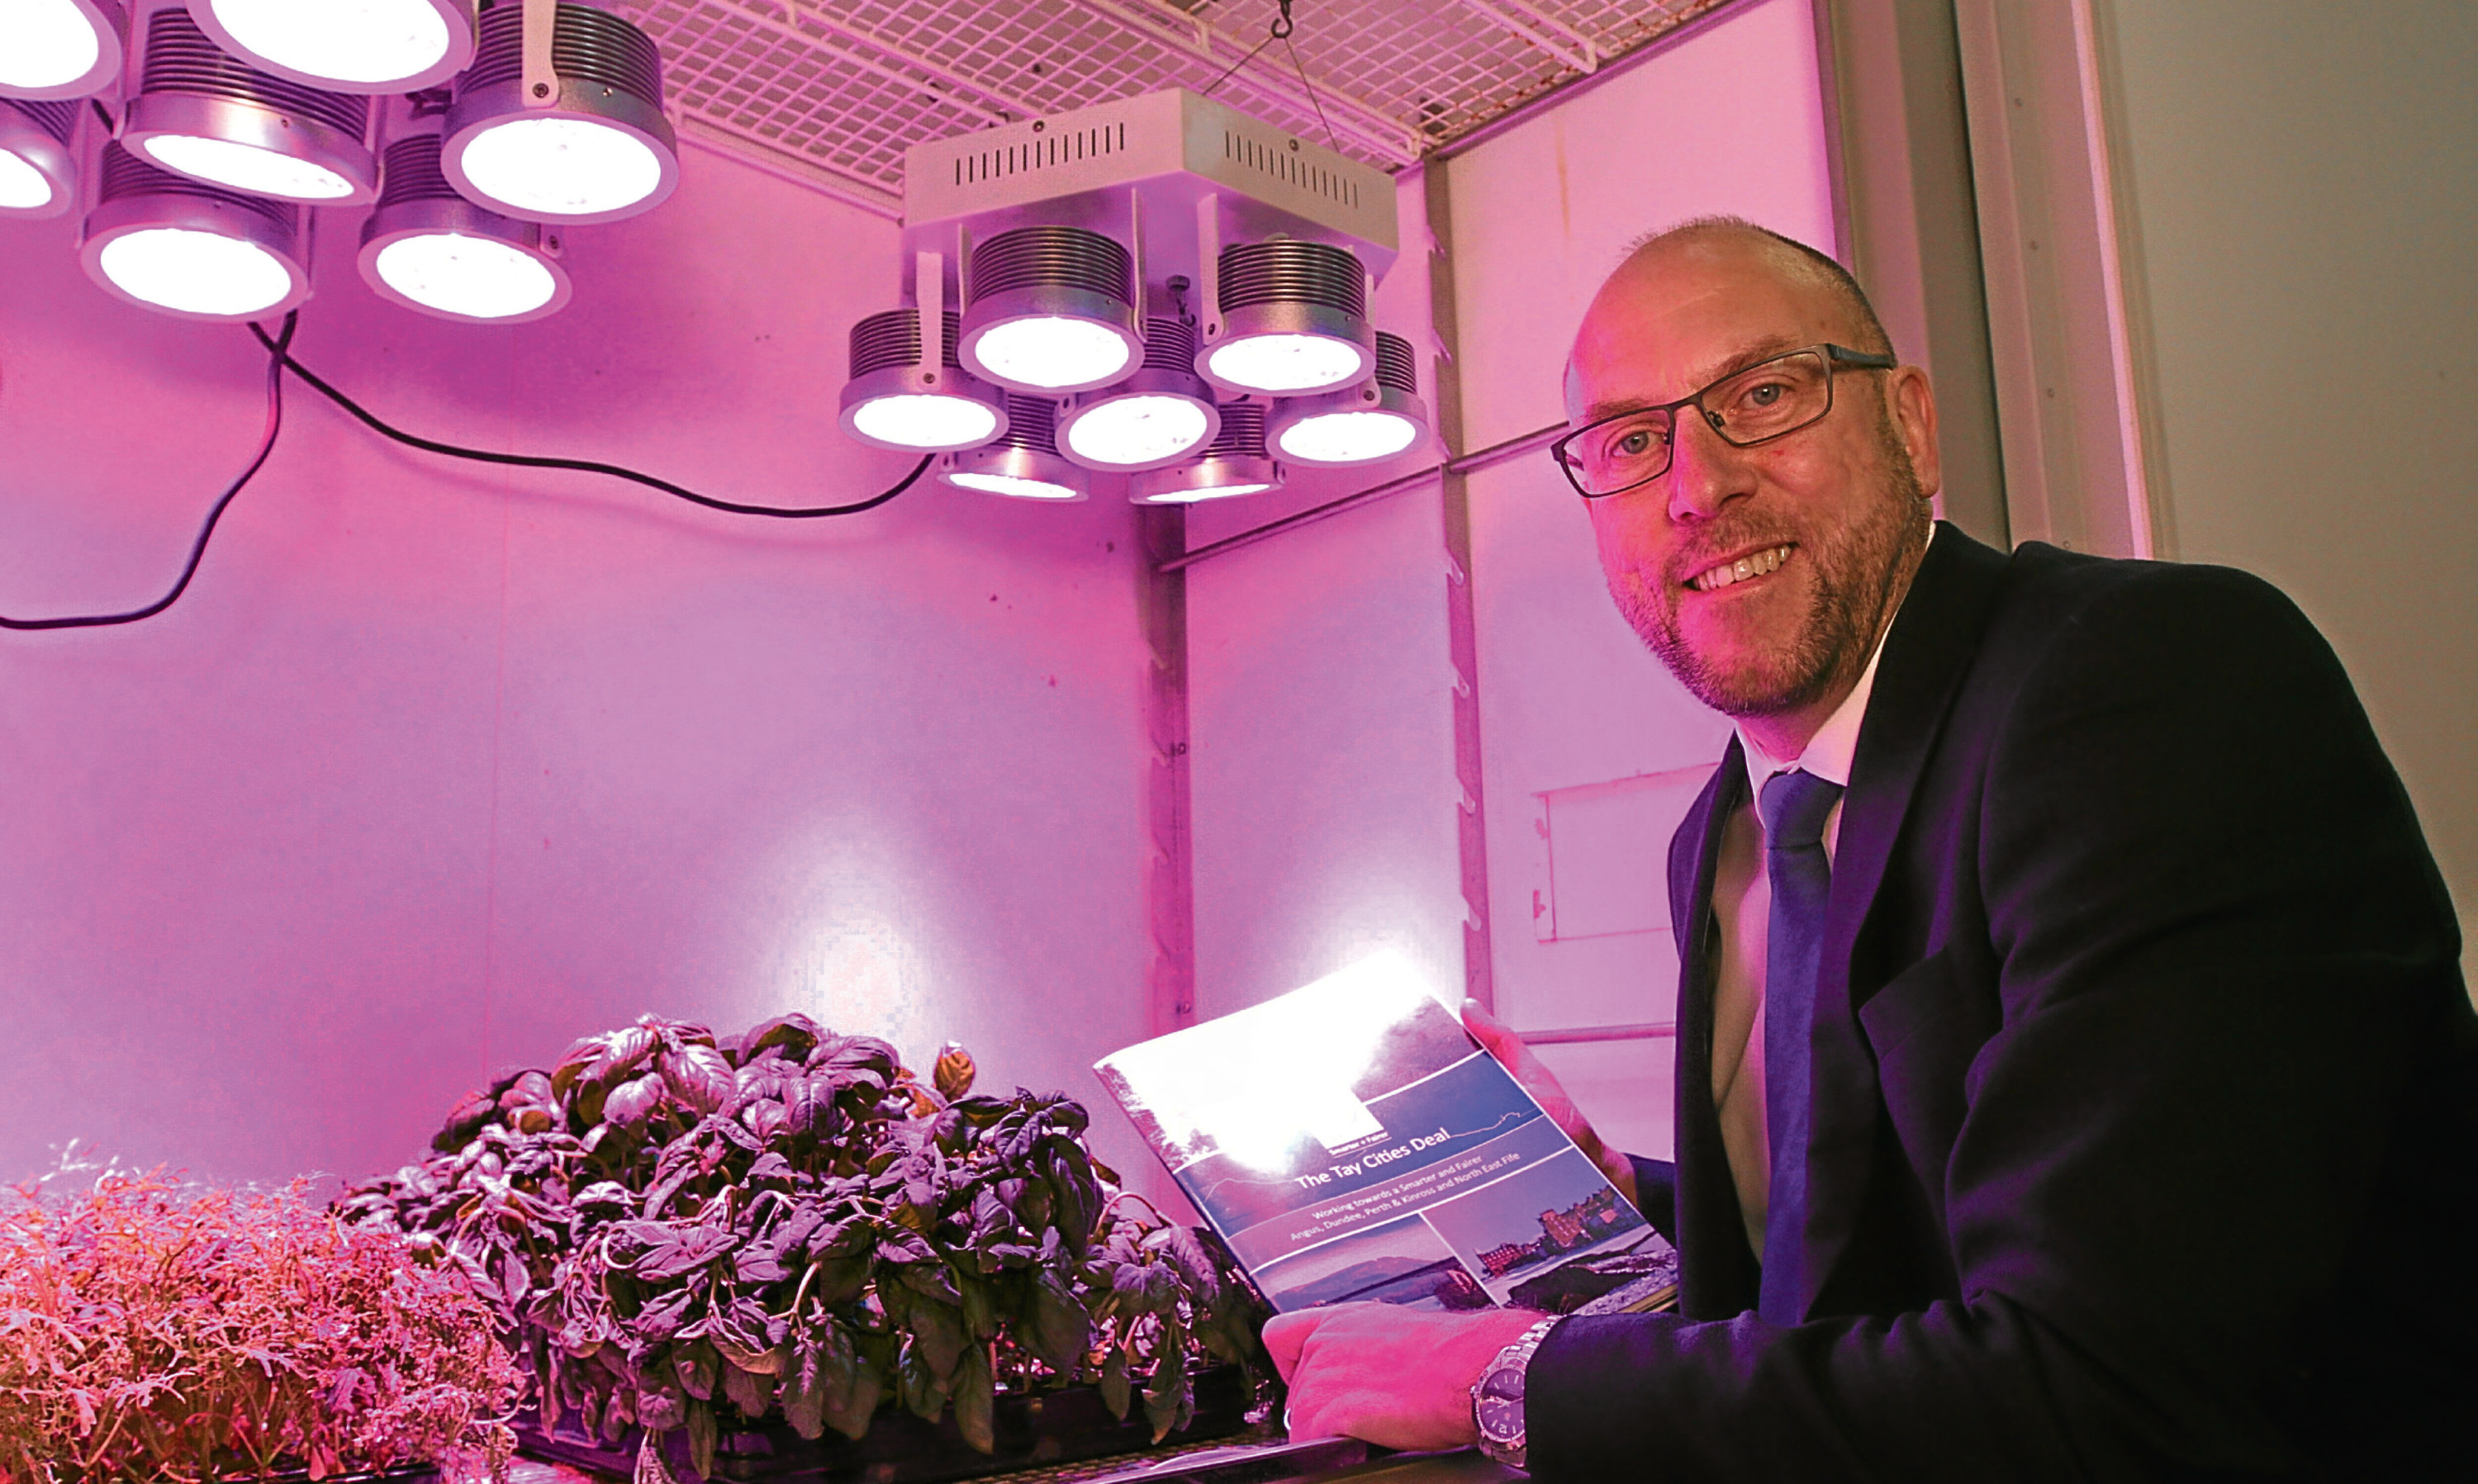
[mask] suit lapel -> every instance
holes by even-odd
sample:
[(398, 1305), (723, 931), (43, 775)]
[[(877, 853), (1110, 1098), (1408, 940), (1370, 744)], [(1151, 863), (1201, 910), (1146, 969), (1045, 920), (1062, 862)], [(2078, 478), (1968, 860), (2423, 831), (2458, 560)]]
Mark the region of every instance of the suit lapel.
[(1672, 922), (1680, 965), (1675, 1114), (1679, 1245), (1683, 1263), (1682, 1311), (1692, 1319), (1728, 1319), (1753, 1306), (1757, 1295), (1757, 1266), (1750, 1249), (1714, 1101), (1712, 1076), (1718, 940), (1710, 905), (1720, 843), (1726, 824), (1746, 798), (1745, 762), (1733, 733), (1722, 761), (1673, 839), (1668, 866)]
[(1855, 1235), (1878, 1138), (1881, 1098), (1874, 1060), (1856, 1017), (1857, 1004), (1873, 985), (1853, 987), (1852, 965), (1856, 943), (1882, 884), (1911, 798), (1999, 591), (2009, 558), (1946, 526), (1935, 538), (1887, 637), (1858, 736), (1839, 830), (1815, 993), (1808, 1230), (1805, 1244), (1806, 1309), (1811, 1309)]

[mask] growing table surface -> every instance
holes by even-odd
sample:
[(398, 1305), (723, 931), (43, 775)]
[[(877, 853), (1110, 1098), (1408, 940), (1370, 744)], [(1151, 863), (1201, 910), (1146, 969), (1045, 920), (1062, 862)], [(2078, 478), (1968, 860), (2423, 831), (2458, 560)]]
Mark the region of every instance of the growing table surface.
[[(1110, 1484), (1142, 1478), (1144, 1484), (1185, 1484), (1178, 1470), (1182, 1463), (1199, 1471), (1186, 1478), (1215, 1484), (1498, 1484), (1524, 1478), (1520, 1472), (1489, 1462), (1471, 1450), (1441, 1454), (1398, 1454), (1361, 1462), (1337, 1464), (1307, 1461), (1295, 1470), (1277, 1464), (1221, 1471), (1209, 1469), (1207, 1460), (1231, 1448), (1232, 1439), (1159, 1450), (1130, 1457), (1049, 1467), (985, 1477), (974, 1484)], [(606, 1476), (567, 1465), (520, 1458), (511, 1463), (508, 1484), (612, 1484)]]
[[(1234, 1440), (1226, 1440), (1105, 1461), (1093, 1461), (993, 1476), (975, 1484), (1497, 1484), (1525, 1477), (1518, 1471), (1489, 1462), (1471, 1449), (1436, 1454), (1394, 1454), (1369, 1459), (1367, 1446), (1346, 1440), (1329, 1440), (1333, 1447), (1294, 1459), (1230, 1460)], [(1276, 1434), (1255, 1441), (1276, 1441)]]

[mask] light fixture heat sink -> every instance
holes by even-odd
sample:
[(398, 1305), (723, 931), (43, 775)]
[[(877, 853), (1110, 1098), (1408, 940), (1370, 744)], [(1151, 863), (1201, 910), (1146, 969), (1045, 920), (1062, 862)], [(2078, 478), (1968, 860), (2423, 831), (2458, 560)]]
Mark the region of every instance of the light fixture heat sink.
[(1270, 425), (1272, 448), (1285, 461), (1311, 465), (1349, 465), (1403, 456), (1429, 434), (1428, 413), (1417, 392), (1415, 356), (1408, 340), (1381, 330), (1375, 335), (1375, 373), (1358, 386), (1318, 396), (1285, 400)]
[(960, 315), (951, 310), (943, 313), (942, 353), (937, 365), (923, 365), (919, 309), (903, 308), (868, 315), (854, 325), (849, 338), (849, 378), (841, 396), (841, 425), (848, 436), (873, 446), (918, 452), (941, 452), (974, 447), (1008, 430), (1007, 396), (963, 371), (957, 353)]
[(311, 295), (307, 253), (302, 244), (301, 208), (238, 192), (156, 168), (114, 141), (104, 146), (96, 206), (87, 216), (80, 257), (90, 278), (114, 295), (150, 309), (205, 321), (237, 322), (294, 309)]
[(904, 251), (916, 302), (963, 298), (958, 353), (965, 368), (1007, 390), (1008, 430), (995, 444), (948, 455), (944, 477), (962, 486), (1059, 498), (1087, 488), (1087, 469), (1125, 475), (1139, 503), (1182, 503), (1276, 489), (1285, 476), (1265, 443), (1269, 421), (1297, 400), (1353, 392), (1367, 383), (1377, 403), (1397, 395), (1367, 314), (1371, 286), (1395, 261), (1399, 237), (1396, 186), (1385, 173), (1188, 91), (1173, 88), (915, 146), (906, 156)]
[(392, 302), (435, 316), (473, 323), (518, 323), (545, 317), (563, 308), (572, 295), (572, 281), (556, 252), (556, 238), (538, 223), (511, 218), (471, 203), (457, 192), (440, 168), (441, 137), (426, 131), (395, 140), (385, 151), (382, 192), (362, 229), (358, 265), (370, 289)]
[(73, 100), (41, 100), (0, 98), (0, 216), (47, 217), (65, 214), (75, 202), (77, 173), (71, 142), (81, 103)]
[(223, 50), (274, 76), (328, 90), (371, 94), (412, 92), (445, 81), (470, 63), (475, 46), (477, 0), (186, 0), (194, 20)]
[(139, 91), (128, 103), (120, 142), (160, 167), (231, 189), (282, 199), (327, 205), (365, 204), (376, 196), (377, 162), (368, 142), (370, 99), (327, 91), (258, 70), (221, 51), (183, 8), (157, 9), (147, 19)]
[(1147, 321), (1142, 361), (1137, 370), (1116, 385), (1072, 397), (1061, 412), (1057, 435), (1064, 456), (1090, 468), (1131, 472), (1176, 463), (1211, 440), (1219, 430), (1219, 415), (1211, 387), (1194, 371), (1197, 338), (1195, 326), (1177, 317), (1157, 316)]
[(1100, 232), (1075, 226), (1044, 224), (1012, 229), (974, 245), (969, 261), (969, 285), (960, 349), (965, 365), (986, 379), (1010, 389), (1053, 396), (1108, 385), (1122, 377), (1143, 350), (1136, 329), (1131, 258), (1127, 247)]
[(0, 94), (23, 99), (55, 100), (84, 97), (110, 87), (122, 71), (125, 13), (117, 0), (0, 0)]
[(524, 219), (579, 224), (617, 220), (649, 211), (675, 189), (679, 170), (676, 137), (664, 112), (659, 51), (645, 32), (617, 14), (566, 0), (556, 6), (549, 54), (552, 75), (527, 83), (524, 63), (524, 6), (506, 0), (481, 15), (475, 62), (458, 80), (443, 128), (442, 169), (463, 194), (489, 209)]
[(1229, 391), (1287, 395), (1322, 391), (1355, 382), (1368, 375), (1374, 361), (1372, 331), (1366, 316), (1366, 270), (1351, 252), (1336, 246), (1286, 238), (1227, 246), (1220, 253), (1218, 282), (1223, 337), (1202, 352), (1197, 368), (1214, 384)]
[(1005, 496), (1054, 501), (1071, 501), (1085, 498), (1085, 473), (1058, 454), (1054, 434), (1055, 405), (1046, 399), (1012, 392), (1006, 395), (1007, 427), (995, 440), (976, 448), (946, 455), (940, 477), (955, 487)]
[(1219, 408), (1220, 429), (1201, 456), (1188, 462), (1131, 475), (1127, 486), (1132, 503), (1150, 505), (1178, 505), (1263, 492), (1279, 488), (1285, 480), (1280, 465), (1267, 456), (1265, 410), (1259, 403), (1228, 402)]

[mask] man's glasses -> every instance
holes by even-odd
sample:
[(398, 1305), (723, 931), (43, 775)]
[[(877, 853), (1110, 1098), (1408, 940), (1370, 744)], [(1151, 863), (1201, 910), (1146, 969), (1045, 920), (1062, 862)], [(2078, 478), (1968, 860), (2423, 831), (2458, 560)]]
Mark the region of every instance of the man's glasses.
[(1692, 405), (1720, 439), (1735, 447), (1751, 447), (1816, 423), (1832, 410), (1834, 365), (1872, 370), (1895, 368), (1898, 360), (1828, 343), (1791, 351), (1733, 372), (1685, 397), (1668, 404), (1618, 413), (1587, 424), (1554, 442), (1549, 451), (1577, 491), (1589, 499), (1612, 495), (1656, 480), (1670, 466), (1676, 414)]

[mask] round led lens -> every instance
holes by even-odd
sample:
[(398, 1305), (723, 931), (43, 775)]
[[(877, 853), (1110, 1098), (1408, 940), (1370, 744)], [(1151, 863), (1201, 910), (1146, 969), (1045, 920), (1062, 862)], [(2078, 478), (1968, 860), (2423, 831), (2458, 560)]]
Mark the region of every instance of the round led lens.
[(13, 151), (0, 150), (0, 210), (27, 212), (38, 211), (51, 204), (54, 198), (53, 187), (44, 174)]
[(663, 166), (654, 150), (627, 131), (579, 119), (546, 117), (510, 120), (481, 131), (464, 147), (460, 165), (471, 186), (492, 201), (520, 215), (551, 217), (584, 216), (623, 210), (654, 193), (662, 186)]
[(558, 281), (541, 262), (519, 249), (496, 239), (450, 232), (440, 232), (399, 239), (378, 250), (375, 270), (396, 291), (429, 308), (474, 318), (501, 318), (528, 314), (549, 302), (558, 291)]
[(1176, 396), (1136, 394), (1112, 399), (1077, 414), (1063, 429), (1066, 443), (1075, 455), (1096, 464), (1131, 466), (1174, 459), (1201, 443), (1209, 433), (1205, 411), (1192, 400)]
[(304, 74), (343, 84), (377, 85), (417, 77), (439, 63), (446, 55), (451, 39), (445, 17), (430, 0), (211, 0), (214, 14), (237, 43), (261, 58)]
[(165, 168), (248, 193), (305, 201), (335, 200), (353, 195), (355, 185), (332, 170), (304, 160), (231, 140), (196, 136), (162, 135), (142, 140), (137, 147)]
[(1422, 430), (1412, 421), (1392, 413), (1378, 411), (1342, 411), (1306, 417), (1281, 432), (1277, 445), (1283, 455), (1310, 463), (1338, 464), (1368, 462), (1393, 457), (1412, 445)]
[(1080, 497), (1080, 491), (1071, 487), (1048, 481), (995, 473), (956, 472), (946, 475), (949, 482), (964, 488), (985, 492), (1022, 498), (1059, 500), (1073, 500)]
[(1358, 380), (1367, 374), (1367, 361), (1357, 345), (1326, 337), (1295, 334), (1266, 334), (1232, 340), (1213, 348), (1208, 357), (1209, 372), (1219, 381), (1267, 393), (1287, 394), (1322, 390)]
[(1150, 496), (1139, 502), (1147, 504), (1189, 504), (1220, 498), (1247, 495), (1275, 488), (1271, 483), (1239, 483), (1171, 491)]
[(57, 88), (73, 83), (96, 67), (101, 59), (101, 40), (87, 13), (65, 0), (0, 0), (0, 37), (7, 40), (0, 48), (0, 88), (38, 90)]
[(855, 427), (865, 436), (890, 444), (925, 449), (944, 449), (974, 444), (991, 438), (998, 429), (997, 414), (989, 405), (967, 398), (922, 393), (904, 393), (874, 398), (858, 406), (851, 414)]
[(1129, 365), (1134, 354), (1125, 340), (1107, 327), (1090, 320), (1055, 315), (1033, 315), (995, 325), (978, 337), (974, 353), (994, 377), (1005, 382), (1046, 389), (1083, 387), (1111, 381)]
[(284, 299), (293, 289), (291, 277), (281, 261), (255, 244), (216, 234), (184, 228), (163, 227), (133, 231), (103, 245), (99, 257), (102, 271), (126, 292), (148, 303), (180, 312), (212, 315), (245, 315), (263, 311)]

